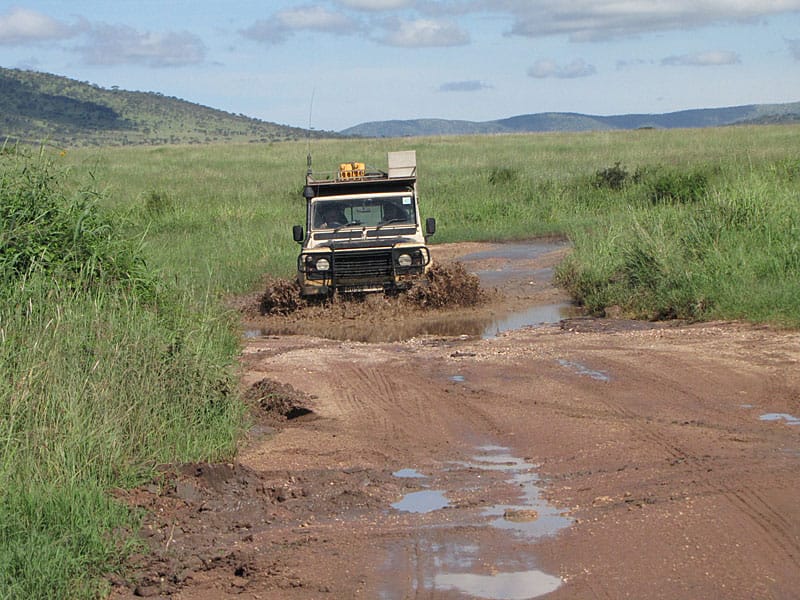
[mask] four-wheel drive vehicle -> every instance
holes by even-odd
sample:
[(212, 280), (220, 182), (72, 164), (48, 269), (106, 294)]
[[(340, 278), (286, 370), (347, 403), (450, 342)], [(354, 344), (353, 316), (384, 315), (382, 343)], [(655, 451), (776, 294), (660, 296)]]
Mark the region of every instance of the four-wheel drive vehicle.
[(373, 170), (358, 162), (341, 164), (337, 173), (324, 177), (315, 177), (309, 165), (303, 195), (306, 201), (306, 229), (299, 225), (293, 227), (294, 240), (303, 245), (296, 266), (302, 296), (329, 296), (335, 293), (390, 292), (406, 289), (423, 276), (432, 262), (425, 236), (435, 233), (435, 219), (428, 218), (423, 229), (418, 208), (416, 157), (415, 150), (388, 153), (388, 172)]

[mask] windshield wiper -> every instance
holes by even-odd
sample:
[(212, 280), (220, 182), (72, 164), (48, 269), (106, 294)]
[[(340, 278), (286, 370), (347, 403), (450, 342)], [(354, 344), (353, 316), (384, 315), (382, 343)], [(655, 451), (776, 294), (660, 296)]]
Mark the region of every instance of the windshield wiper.
[(343, 224), (333, 230), (334, 233), (338, 233), (341, 229), (348, 227), (358, 226), (362, 225), (360, 221), (354, 221)]
[(394, 218), (383, 222), (378, 225), (377, 225), (375, 229), (378, 230), (387, 225), (400, 222), (406, 222), (407, 220), (408, 219), (400, 218)]

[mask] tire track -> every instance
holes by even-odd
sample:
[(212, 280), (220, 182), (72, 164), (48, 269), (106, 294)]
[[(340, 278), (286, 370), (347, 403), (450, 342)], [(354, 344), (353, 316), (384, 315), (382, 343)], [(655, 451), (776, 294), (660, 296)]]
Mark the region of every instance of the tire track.
[(778, 555), (789, 559), (800, 570), (800, 541), (789, 533), (786, 529), (791, 529), (792, 524), (788, 521), (767, 502), (759, 492), (749, 486), (734, 490), (729, 488), (724, 495), (734, 507), (746, 517), (763, 533), (762, 538)]
[(604, 400), (602, 404), (632, 425), (632, 433), (644, 443), (653, 444), (663, 450), (674, 460), (679, 461), (685, 465), (684, 473), (694, 476), (693, 482), (697, 487), (694, 495), (710, 496), (721, 495), (739, 512), (750, 521), (759, 532), (763, 547), (770, 548), (779, 558), (789, 560), (795, 567), (800, 568), (800, 541), (789, 532), (795, 526), (777, 510), (755, 489), (749, 486), (735, 488), (715, 477), (716, 481), (711, 481), (708, 476), (709, 468), (715, 462), (704, 456), (699, 456), (684, 449), (669, 436), (658, 429), (659, 425), (647, 421), (648, 417), (644, 417), (623, 406)]

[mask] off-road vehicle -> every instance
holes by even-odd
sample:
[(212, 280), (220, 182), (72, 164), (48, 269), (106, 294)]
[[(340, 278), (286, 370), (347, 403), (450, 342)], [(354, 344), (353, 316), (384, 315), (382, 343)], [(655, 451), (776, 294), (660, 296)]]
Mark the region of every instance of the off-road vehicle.
[(293, 239), (302, 245), (297, 264), (301, 294), (306, 297), (326, 297), (336, 293), (391, 292), (407, 289), (428, 270), (431, 260), (426, 238), (435, 232), (435, 219), (429, 218), (422, 225), (418, 204), (416, 154), (414, 150), (388, 153), (388, 172), (373, 169), (360, 162), (342, 163), (336, 173), (322, 176), (312, 173), (310, 157), (303, 195), (306, 201), (306, 226), (293, 226)]

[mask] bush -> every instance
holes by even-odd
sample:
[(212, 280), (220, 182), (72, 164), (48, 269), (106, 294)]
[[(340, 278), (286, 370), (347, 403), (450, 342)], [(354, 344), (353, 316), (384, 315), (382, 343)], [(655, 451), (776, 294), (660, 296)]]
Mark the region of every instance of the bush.
[(595, 174), (593, 182), (594, 187), (599, 189), (606, 188), (614, 190), (619, 190), (624, 187), (629, 177), (628, 171), (618, 162), (613, 166), (602, 170), (598, 170)]
[(506, 185), (514, 183), (519, 180), (519, 174), (517, 170), (506, 167), (494, 167), (491, 171), (488, 177), (489, 184), (496, 186), (501, 185)]
[(650, 199), (653, 204), (666, 203), (681, 203), (685, 204), (697, 202), (705, 196), (708, 186), (708, 178), (703, 172), (685, 173), (661, 173), (650, 185)]
[(165, 190), (150, 190), (144, 194), (144, 207), (145, 211), (148, 215), (156, 217), (165, 214), (174, 210), (174, 200)]
[(58, 278), (61, 285), (72, 287), (117, 283), (141, 297), (152, 299), (156, 291), (156, 277), (149, 272), (137, 247), (117, 236), (115, 223), (100, 213), (97, 204), (98, 194), (88, 188), (68, 192), (64, 184), (64, 173), (57, 170), (43, 152), (33, 157), (28, 151), (0, 154), (0, 256), (0, 280), (7, 291), (15, 282), (35, 274)]

